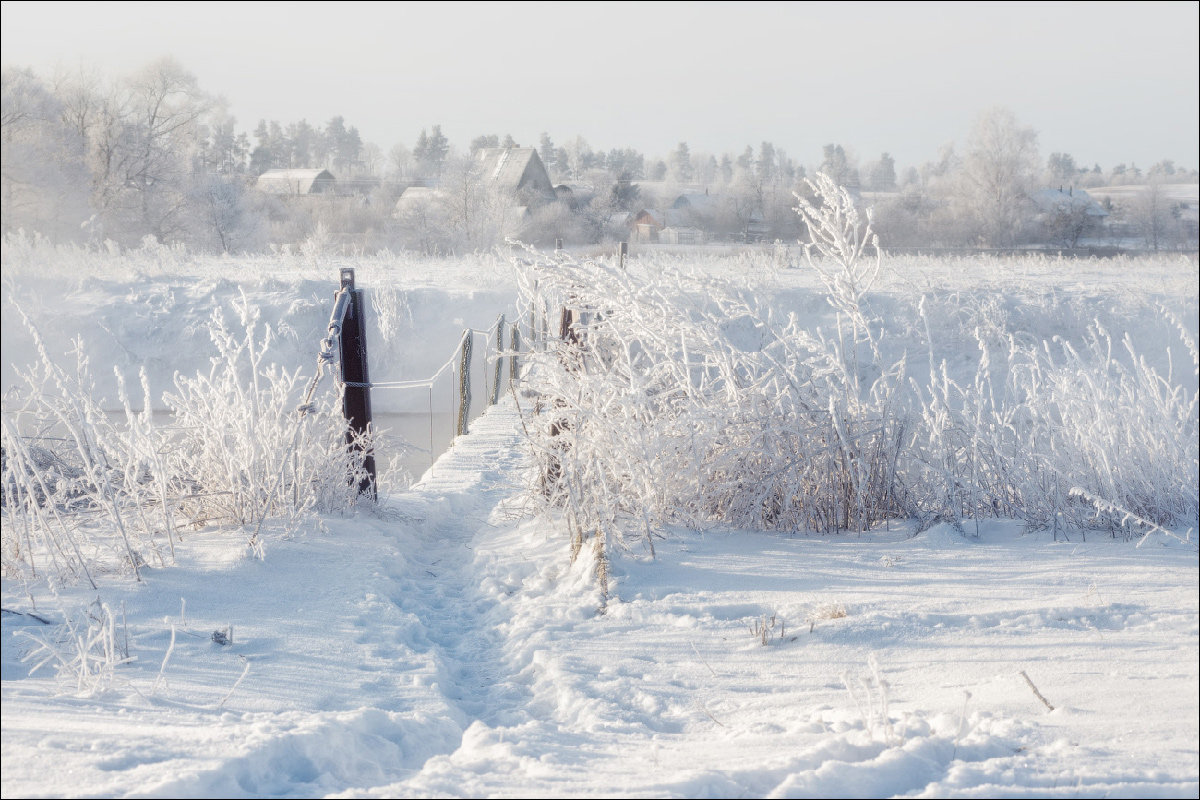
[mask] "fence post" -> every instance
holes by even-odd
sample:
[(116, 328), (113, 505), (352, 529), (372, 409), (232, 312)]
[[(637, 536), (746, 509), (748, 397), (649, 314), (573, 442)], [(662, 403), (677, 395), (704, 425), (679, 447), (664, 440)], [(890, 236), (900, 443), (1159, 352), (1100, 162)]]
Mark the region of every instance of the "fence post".
[(514, 323), (511, 328), (510, 335), (510, 342), (511, 354), (509, 364), (509, 370), (510, 384), (514, 384), (519, 380), (520, 374), (520, 368), (518, 359), (518, 355), (520, 346), (520, 331), (518, 323)]
[(626, 257), (628, 253), (628, 242), (623, 241), (619, 243), (618, 254), (619, 265), (620, 269), (624, 270)]
[[(343, 412), (350, 429), (347, 433), (347, 444), (353, 447), (363, 448), (363, 438), (369, 430), (372, 419), (365, 324), (363, 291), (355, 287), (355, 273), (353, 268), (341, 268), (340, 273), (340, 284), (342, 289), (348, 291), (349, 301), (341, 329), (340, 344), (340, 359), (341, 379), (344, 387), (343, 402)], [(377, 498), (375, 457), (369, 446), (364, 454), (363, 465), (368, 475), (359, 482), (359, 494), (370, 493), (373, 499)]]
[(460, 385), (459, 390), (460, 400), (457, 431), (457, 435), (466, 435), (468, 431), (468, 424), (471, 395), (470, 384), (470, 369), (472, 349), (472, 331), (468, 328), (464, 333), (461, 349), (460, 372)]
[[(562, 473), (561, 459), (556, 451), (564, 447), (558, 443), (557, 437), (570, 428), (570, 422), (563, 416), (559, 416), (566, 404), (560, 397), (554, 400), (554, 412), (556, 416), (549, 425), (548, 432), (552, 440), (552, 452), (548, 455), (545, 471), (542, 477), (543, 492), (549, 496), (553, 494), (560, 480)], [(564, 304), (560, 310), (559, 338), (569, 346), (560, 350), (560, 358), (568, 370), (573, 370), (572, 357), (577, 355), (583, 346), (583, 334), (575, 325), (582, 322), (582, 312), (578, 309), (573, 309)]]
[(503, 367), (503, 359), (499, 356), (503, 349), (503, 342), (505, 317), (502, 313), (498, 318), (495, 332), (497, 356), (493, 384), (493, 388), (490, 400), (490, 405), (496, 405), (499, 399), (501, 380), (501, 375)]

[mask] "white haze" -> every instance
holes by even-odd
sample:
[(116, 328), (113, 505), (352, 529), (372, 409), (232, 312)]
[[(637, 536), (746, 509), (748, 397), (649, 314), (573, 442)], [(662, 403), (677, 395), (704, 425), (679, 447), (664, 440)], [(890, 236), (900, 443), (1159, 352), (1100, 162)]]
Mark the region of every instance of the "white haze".
[(1194, 3), (753, 4), (713, 3), (684, 7), (666, 3), (492, 4), (258, 3), (5, 3), (2, 28), (4, 63), (45, 73), (82, 66), (120, 75), (163, 55), (174, 55), (210, 91), (224, 95), (243, 130), (261, 119), (324, 121), (341, 114), (385, 150), (400, 141), (411, 146), (419, 130), (438, 123), (459, 147), (477, 135), (511, 133), (521, 144), (533, 144), (543, 130), (560, 142), (580, 134), (596, 148), (634, 147), (650, 155), (664, 154), (684, 139), (694, 152), (735, 152), (768, 139), (804, 163), (818, 160), (822, 144), (840, 142), (864, 159), (889, 151), (902, 166), (933, 159), (944, 143), (964, 141), (971, 119), (985, 108), (1001, 104), (1039, 131), (1042, 152), (1070, 152), (1080, 164), (1196, 163), (1198, 132), (1198, 6)]

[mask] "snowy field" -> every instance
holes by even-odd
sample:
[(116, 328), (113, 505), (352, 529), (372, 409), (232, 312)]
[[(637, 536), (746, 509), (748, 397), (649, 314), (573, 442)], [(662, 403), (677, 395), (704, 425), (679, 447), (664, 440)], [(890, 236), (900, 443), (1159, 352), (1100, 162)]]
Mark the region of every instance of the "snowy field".
[[(653, 559), (636, 538), (610, 552), (605, 592), (586, 553), (573, 561), (567, 523), (533, 503), (534, 464), (512, 394), (483, 414), (413, 486), (384, 485), (379, 507), (305, 516), (293, 525), (267, 525), (253, 547), (227, 526), (181, 530), (172, 561), (97, 574), (97, 587), (18, 572), (6, 559), (3, 586), (3, 796), (712, 796), (716, 797), (1049, 796), (1195, 797), (1200, 791), (1200, 584), (1195, 531), (1175, 524), (1139, 537), (1073, 528), (1032, 530), (1018, 519), (986, 518), (971, 537), (949, 524), (891, 520), (867, 532), (830, 534), (663, 527)], [(401, 258), (335, 259), (312, 253), (227, 261), (159, 248), (103, 256), (10, 242), (4, 245), (3, 385), (7, 401), (35, 356), (19, 304), (57, 359), (81, 335), (102, 406), (116, 410), (114, 366), (131, 385), (144, 366), (155, 402), (173, 377), (209, 369), (205, 319), (243, 298), (281, 333), (269, 354), (285, 367), (311, 373), (340, 266), (353, 266), (372, 299), (372, 378), (427, 378), (449, 357), (465, 326), (486, 330), (500, 313), (517, 318), (517, 280), (501, 257), (425, 263)], [(1131, 340), (1177, 394), (1195, 398), (1196, 375), (1175, 328), (1196, 341), (1198, 296), (1195, 260), (1165, 258), (1111, 261), (898, 259), (888, 262), (870, 299), (903, 350), (931, 337), (954, 380), (970, 383), (980, 337), (1080, 341), (1092, 322)], [(634, 255), (630, 272), (687, 271), (730, 281), (777, 313), (789, 312), (829, 331), (833, 316), (819, 282), (790, 249), (740, 256)], [(451, 387), (438, 386), (413, 399), (375, 394), (376, 408), (414, 412)], [(85, 675), (53, 658), (108, 647), (121, 657), (98, 658)], [(97, 644), (74, 648), (66, 621)], [(913, 324), (921, 296), (928, 328)]]

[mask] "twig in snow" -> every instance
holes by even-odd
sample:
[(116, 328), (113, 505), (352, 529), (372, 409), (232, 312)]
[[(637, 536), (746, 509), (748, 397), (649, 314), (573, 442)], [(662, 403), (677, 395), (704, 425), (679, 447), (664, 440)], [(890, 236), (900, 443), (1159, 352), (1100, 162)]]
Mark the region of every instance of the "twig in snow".
[(217, 705), (215, 709), (220, 710), (228, 699), (229, 699), (249, 672), (250, 668), (250, 663), (245, 657), (239, 654), (239, 658), (245, 663), (245, 668), (240, 676), (228, 692)]
[(708, 668), (711, 674), (715, 677), (719, 677), (719, 676), (708, 663), (701, 655), (693, 643), (689, 642), (690, 645), (700, 661)]
[(708, 718), (721, 727), (725, 727), (724, 724), (715, 718), (700, 699), (696, 699), (696, 705)]
[(172, 624), (171, 631), (171, 637), (169, 645), (166, 651), (160, 668), (160, 672), (153, 684), (150, 691), (151, 697), (156, 693), (160, 685), (165, 684), (165, 670), (175, 647), (176, 633), (176, 626)]
[(1054, 711), (1055, 707), (1048, 702), (1023, 669), (1019, 673), (1024, 679), (1034, 694), (1050, 711)]

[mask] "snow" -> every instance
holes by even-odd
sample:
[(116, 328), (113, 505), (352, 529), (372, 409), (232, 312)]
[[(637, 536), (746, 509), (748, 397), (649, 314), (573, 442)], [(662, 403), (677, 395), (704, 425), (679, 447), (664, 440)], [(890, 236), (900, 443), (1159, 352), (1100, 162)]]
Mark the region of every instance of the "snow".
[[(266, 531), (261, 557), (221, 530), (186, 531), (174, 566), (144, 569), (142, 582), (104, 575), (99, 593), (80, 585), (31, 595), (17, 578), (3, 580), (2, 787), (4, 797), (99, 796), (247, 797), (546, 796), (883, 797), (1065, 796), (1194, 797), (1200, 792), (1200, 567), (1195, 546), (1157, 533), (1140, 545), (1091, 532), (1026, 532), (1016, 520), (986, 520), (977, 539), (940, 524), (920, 533), (904, 522), (859, 535), (819, 536), (668, 529), (653, 558), (639, 548), (613, 553), (608, 599), (598, 591), (586, 549), (573, 563), (565, 525), (526, 506), (529, 456), (511, 398), (490, 409), (412, 487), (387, 489), (378, 508), (312, 520), (297, 531)], [(38, 286), (45, 304), (65, 312), (55, 342), (102, 320), (111, 333), (88, 339), (94, 362), (131, 365), (154, 354), (204, 361), (181, 343), (217, 300), (243, 290), (256, 301), (301, 297), (282, 318), (300, 334), (280, 351), (306, 367), (315, 344), (304, 326), (324, 327), (333, 272), (215, 277), (213, 264), (200, 276), (169, 274), (59, 280), (17, 271), (14, 293)], [(464, 325), (487, 327), (507, 296), (504, 282), (480, 268), (404, 294), (398, 331), (425, 331), (374, 378), (417, 376), (437, 368)], [(97, 598), (111, 610), (133, 659), (83, 688), (24, 658)], [(1068, 281), (1018, 276), (1093, 310), (1107, 308), (1116, 292), (1184, 290), (1186, 323), (1194, 327), (1194, 272), (1113, 276), (1094, 264)], [(9, 361), (23, 350), (11, 305), (4, 308), (5, 388), (16, 378)], [(730, 320), (730, 331), (747, 351), (760, 347), (759, 331), (747, 320)], [(794, 309), (818, 304), (795, 285), (776, 288)], [(173, 312), (157, 314), (146, 298), (173, 295)], [(359, 273), (359, 286), (384, 285), (384, 271)], [(420, 269), (390, 283), (414, 287)]]

